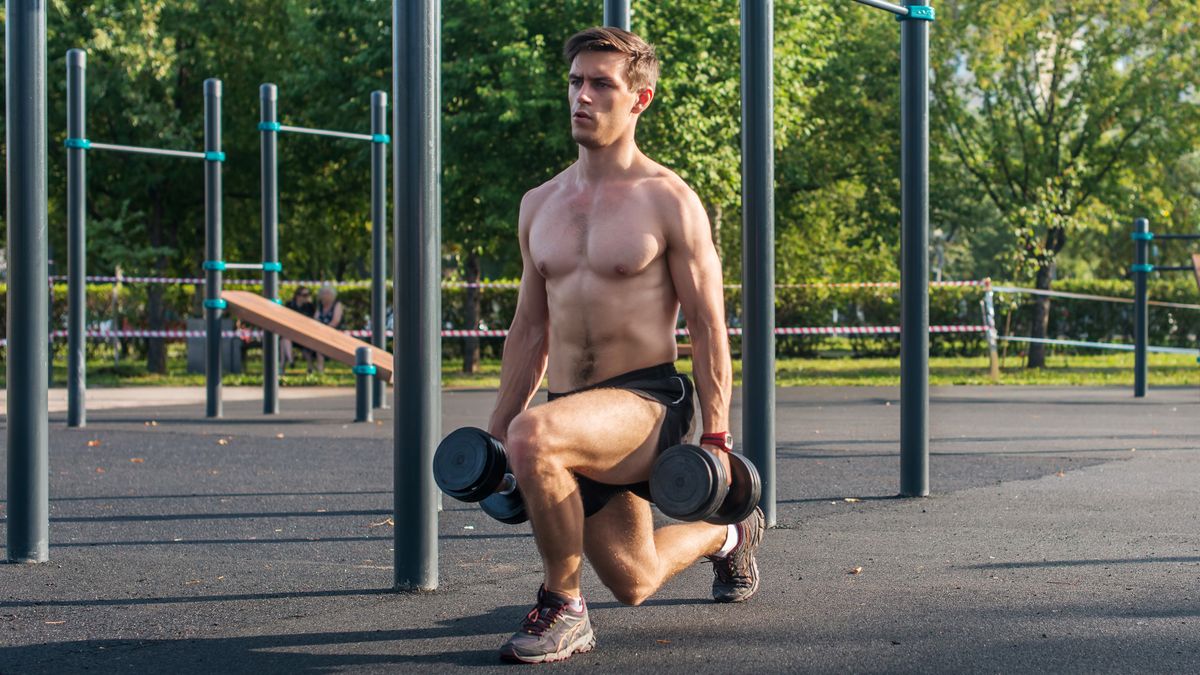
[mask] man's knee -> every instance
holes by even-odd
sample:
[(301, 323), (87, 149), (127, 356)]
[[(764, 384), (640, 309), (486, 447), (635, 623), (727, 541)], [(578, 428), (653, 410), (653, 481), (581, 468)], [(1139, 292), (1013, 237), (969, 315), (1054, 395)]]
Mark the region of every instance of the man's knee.
[(622, 604), (630, 606), (638, 606), (644, 603), (653, 593), (656, 589), (632, 580), (628, 583), (624, 583), (606, 584), (614, 596), (616, 600)]
[(509, 463), (514, 473), (518, 478), (535, 476), (541, 473), (562, 469), (561, 459), (555, 451), (554, 440), (548, 421), (540, 414), (528, 410), (517, 416), (509, 426), (505, 446)]

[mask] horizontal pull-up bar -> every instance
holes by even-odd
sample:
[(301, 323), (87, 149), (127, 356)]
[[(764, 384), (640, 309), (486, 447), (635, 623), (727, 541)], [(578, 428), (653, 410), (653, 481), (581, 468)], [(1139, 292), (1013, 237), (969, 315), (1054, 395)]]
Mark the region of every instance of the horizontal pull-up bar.
[(856, 2), (895, 14), (899, 20), (909, 19), (916, 20), (933, 21), (935, 17), (934, 9), (930, 6), (924, 5), (915, 5), (903, 6), (880, 0), (853, 0)]
[(1200, 240), (1200, 234), (1177, 234), (1165, 233), (1141, 232), (1133, 232), (1133, 238), (1135, 241), (1168, 240)]
[(292, 126), (271, 122), (260, 122), (258, 126), (260, 131), (288, 132), (356, 140), (360, 140), (385, 144), (390, 143), (390, 137), (386, 134), (363, 134)]
[(93, 150), (104, 150), (161, 156), (189, 158), (213, 161), (225, 161), (225, 152), (199, 152), (152, 148), (93, 142), (87, 139), (73, 138), (67, 138), (64, 143), (66, 147), (74, 149)]
[(1162, 266), (1151, 264), (1135, 264), (1130, 267), (1131, 271), (1136, 273), (1141, 272), (1149, 273), (1150, 272), (1175, 272), (1184, 271), (1191, 272), (1197, 269), (1192, 265)]

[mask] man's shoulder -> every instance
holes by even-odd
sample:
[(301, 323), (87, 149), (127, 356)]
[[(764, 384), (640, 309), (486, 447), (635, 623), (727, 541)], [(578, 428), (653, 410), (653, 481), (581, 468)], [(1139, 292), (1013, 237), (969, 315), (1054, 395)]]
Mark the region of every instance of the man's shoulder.
[(668, 222), (674, 223), (689, 220), (683, 216), (694, 212), (698, 208), (703, 211), (703, 206), (696, 192), (676, 172), (651, 161), (652, 166), (647, 172), (647, 176), (639, 183), (650, 197), (661, 216)]
[(561, 172), (545, 182), (527, 191), (523, 196), (521, 202), (521, 207), (523, 211), (529, 209), (535, 209), (544, 203), (561, 187), (564, 176), (569, 169)]

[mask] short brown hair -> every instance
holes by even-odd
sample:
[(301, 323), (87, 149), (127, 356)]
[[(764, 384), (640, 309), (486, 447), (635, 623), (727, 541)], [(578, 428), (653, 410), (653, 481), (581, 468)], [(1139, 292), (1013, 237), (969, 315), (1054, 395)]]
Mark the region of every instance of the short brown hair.
[(564, 47), (564, 56), (567, 63), (571, 64), (579, 53), (585, 51), (599, 51), (620, 53), (626, 55), (625, 77), (631, 89), (638, 90), (648, 87), (654, 88), (659, 75), (659, 63), (654, 46), (633, 33), (615, 27), (591, 27), (578, 32), (567, 40)]

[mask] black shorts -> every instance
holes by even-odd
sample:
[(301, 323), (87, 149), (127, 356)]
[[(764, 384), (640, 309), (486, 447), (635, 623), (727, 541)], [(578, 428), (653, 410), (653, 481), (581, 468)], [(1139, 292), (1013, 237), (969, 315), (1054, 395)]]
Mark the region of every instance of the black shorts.
[[(574, 391), (548, 394), (549, 401), (586, 391), (603, 388), (611, 388), (627, 390), (665, 406), (666, 411), (659, 436), (656, 451), (661, 451), (690, 439), (694, 414), (694, 388), (690, 378), (676, 371), (672, 362), (632, 371)], [(627, 491), (649, 501), (651, 498), (647, 481), (622, 485), (607, 484), (576, 474), (584, 507), (585, 517), (593, 515), (602, 509), (613, 496)]]

